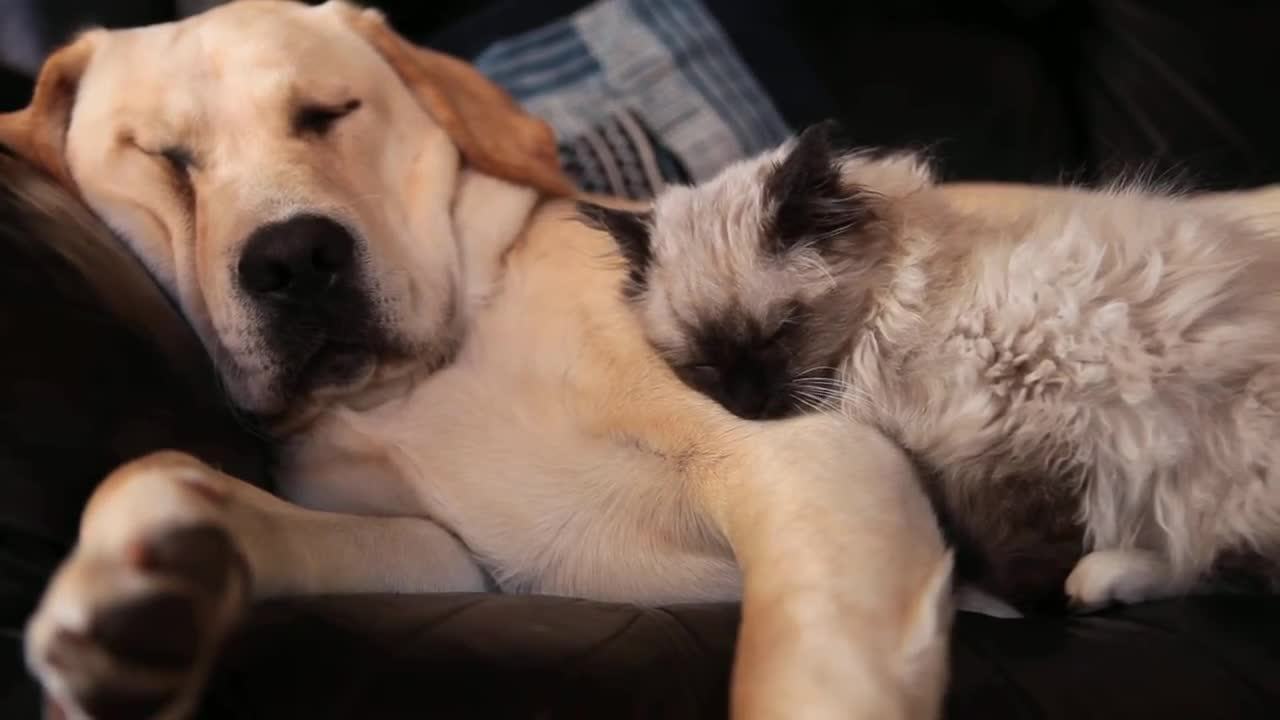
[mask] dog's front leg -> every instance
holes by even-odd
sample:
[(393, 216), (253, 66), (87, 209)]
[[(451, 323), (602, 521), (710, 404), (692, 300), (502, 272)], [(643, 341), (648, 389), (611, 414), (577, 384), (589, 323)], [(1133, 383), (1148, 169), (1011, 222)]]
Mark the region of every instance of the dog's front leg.
[(946, 551), (930, 507), (904, 454), (876, 430), (831, 417), (814, 416), (764, 425), (704, 479), (703, 498), (732, 544), (744, 575), (743, 621), (734, 675), (732, 704), (736, 718), (864, 718), (868, 720), (937, 717), (946, 679), (948, 636), (952, 614), (950, 553)]
[(27, 662), (56, 705), (72, 718), (180, 718), (193, 708), (221, 641), (253, 597), (319, 593), (458, 591), (483, 589), (484, 576), (460, 542), (435, 524), (419, 519), (346, 516), (302, 509), (221, 473), (186, 455), (164, 451), (123, 466), (104, 481), (86, 507), (76, 548), (56, 573), (27, 629)]

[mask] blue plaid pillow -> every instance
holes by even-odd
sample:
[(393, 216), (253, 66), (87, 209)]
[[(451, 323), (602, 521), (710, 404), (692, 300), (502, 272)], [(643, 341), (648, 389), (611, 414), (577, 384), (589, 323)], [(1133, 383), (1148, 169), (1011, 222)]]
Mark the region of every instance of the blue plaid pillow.
[(561, 139), (561, 156), (567, 170), (583, 189), (637, 199), (647, 198), (667, 184), (703, 180), (728, 163), (776, 145), (789, 135), (789, 128), (715, 20), (699, 0), (600, 0), (558, 21), (494, 43), (475, 58), (476, 66), (534, 113), (549, 121)]

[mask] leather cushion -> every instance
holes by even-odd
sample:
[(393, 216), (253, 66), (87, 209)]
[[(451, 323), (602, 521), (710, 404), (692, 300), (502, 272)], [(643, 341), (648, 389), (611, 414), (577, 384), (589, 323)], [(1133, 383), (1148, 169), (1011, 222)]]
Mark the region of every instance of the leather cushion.
[[(261, 606), (230, 645), (209, 694), (202, 717), (419, 718), (425, 713), (440, 717), (631, 717), (684, 718), (724, 716), (738, 611), (734, 605), (691, 605), (649, 609), (551, 597), (447, 595), (334, 597), (273, 602)], [(1265, 597), (1220, 597), (1152, 603), (1080, 617), (1001, 620), (962, 612), (957, 620), (947, 717), (979, 720), (1117, 718), (1274, 718), (1280, 697), (1280, 599)]]

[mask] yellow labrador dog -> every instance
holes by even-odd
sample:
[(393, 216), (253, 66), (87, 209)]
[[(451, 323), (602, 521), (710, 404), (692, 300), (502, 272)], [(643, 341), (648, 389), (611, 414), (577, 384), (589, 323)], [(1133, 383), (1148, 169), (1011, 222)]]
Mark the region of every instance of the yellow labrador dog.
[(878, 433), (825, 416), (763, 424), (740, 421), (683, 385), (650, 350), (620, 297), (623, 268), (608, 237), (579, 223), (551, 132), (465, 63), (405, 43), (375, 13), (335, 1), (322, 6), (246, 0), (182, 22), (125, 31), (90, 31), (48, 60), (29, 108), (0, 119), (0, 139), (78, 193), (140, 256), (195, 326), (238, 405), (271, 418), (286, 447), (279, 478), (285, 499), (275, 498), (182, 454), (162, 453), (125, 465), (103, 483), (85, 510), (78, 545), (53, 580), (27, 632), (28, 661), (56, 707), (73, 717), (179, 717), (192, 711), (220, 642), (251, 598), (314, 593), (473, 591), (487, 588), (646, 603), (744, 598), (744, 614), (732, 693), (733, 714), (745, 718), (932, 718), (940, 712), (951, 614), (951, 560), (904, 456)]

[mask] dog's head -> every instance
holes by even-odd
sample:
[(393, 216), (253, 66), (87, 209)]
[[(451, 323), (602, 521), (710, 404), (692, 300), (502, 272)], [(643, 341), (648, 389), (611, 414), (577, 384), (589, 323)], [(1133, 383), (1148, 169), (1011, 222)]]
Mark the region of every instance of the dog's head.
[(393, 33), (377, 13), (334, 1), (315, 8), (288, 2), (236, 2), (185, 21), (124, 31), (90, 31), (47, 60), (29, 108), (0, 118), (0, 139), (75, 190), (137, 253), (181, 307), (210, 349), (235, 400), (253, 412), (281, 413), (318, 391), (355, 387), (386, 367), (443, 361), (458, 341), (460, 262), (452, 207), (463, 168), (558, 195), (572, 190), (558, 166), (553, 134), (465, 62), (412, 46)]

